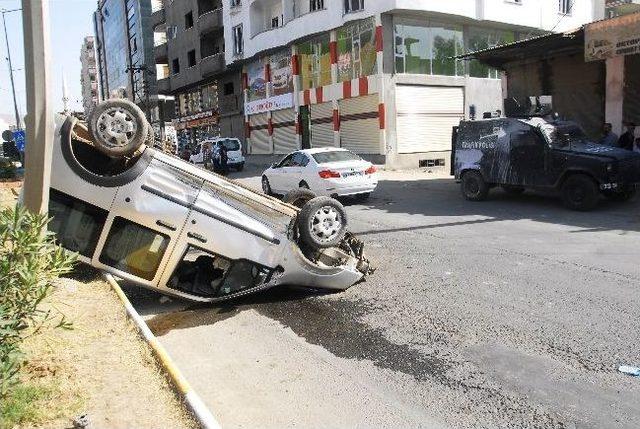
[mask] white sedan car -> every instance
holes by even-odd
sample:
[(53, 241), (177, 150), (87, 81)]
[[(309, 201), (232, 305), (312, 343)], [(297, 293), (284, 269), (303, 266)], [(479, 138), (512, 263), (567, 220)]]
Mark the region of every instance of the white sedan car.
[(293, 189), (305, 188), (320, 196), (354, 196), (365, 199), (374, 191), (378, 183), (378, 179), (375, 166), (357, 155), (345, 149), (339, 148), (316, 148), (296, 151), (285, 156), (280, 162), (272, 164), (262, 175), (262, 189), (267, 194), (285, 194)]

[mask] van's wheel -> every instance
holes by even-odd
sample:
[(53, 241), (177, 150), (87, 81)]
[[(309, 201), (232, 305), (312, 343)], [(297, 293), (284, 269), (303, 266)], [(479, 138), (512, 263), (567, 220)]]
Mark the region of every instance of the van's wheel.
[(598, 184), (589, 176), (582, 174), (574, 174), (567, 178), (563, 184), (561, 189), (564, 203), (567, 208), (580, 211), (587, 211), (592, 209), (597, 205), (599, 194)]
[(489, 187), (479, 172), (474, 170), (472, 170), (464, 173), (461, 180), (461, 191), (464, 198), (471, 201), (481, 201), (486, 199), (489, 191)]
[(114, 99), (100, 103), (92, 110), (89, 120), (89, 129), (92, 135), (95, 147), (109, 157), (118, 158), (133, 154), (149, 137), (149, 125), (142, 110), (130, 101), (122, 99)]
[(502, 189), (508, 194), (513, 195), (519, 195), (523, 193), (524, 193), (525, 189), (524, 187), (512, 185), (501, 185)]
[(272, 195), (272, 190), (268, 179), (266, 176), (262, 176), (261, 182), (262, 186), (263, 193), (267, 195)]
[(297, 188), (299, 189), (294, 189), (286, 193), (283, 198), (283, 202), (293, 205), (301, 209), (307, 202), (316, 197), (316, 194), (308, 189), (302, 188)]
[(298, 217), (297, 222), (301, 240), (306, 244), (315, 249), (329, 248), (337, 245), (343, 239), (346, 232), (347, 221), (346, 212), (341, 203), (334, 199), (322, 196), (314, 198), (307, 202), (303, 207)]

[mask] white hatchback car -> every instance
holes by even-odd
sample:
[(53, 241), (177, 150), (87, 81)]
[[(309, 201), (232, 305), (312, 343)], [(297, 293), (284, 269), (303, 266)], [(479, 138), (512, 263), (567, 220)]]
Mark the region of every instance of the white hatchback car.
[(354, 196), (365, 199), (376, 189), (378, 182), (377, 171), (373, 164), (364, 160), (359, 156), (343, 148), (315, 148), (296, 151), (285, 156), (280, 162), (272, 164), (262, 175), (262, 189), (267, 194), (285, 194), (293, 189), (303, 188), (310, 189), (315, 195), (330, 196)]
[(204, 140), (197, 145), (195, 152), (190, 157), (189, 161), (195, 164), (204, 164), (204, 154), (203, 147), (208, 146), (213, 151), (216, 145), (224, 145), (227, 150), (228, 162), (227, 164), (229, 168), (232, 168), (238, 171), (242, 171), (244, 167), (245, 159), (242, 153), (241, 144), (237, 138), (228, 138), (222, 137), (220, 138)]

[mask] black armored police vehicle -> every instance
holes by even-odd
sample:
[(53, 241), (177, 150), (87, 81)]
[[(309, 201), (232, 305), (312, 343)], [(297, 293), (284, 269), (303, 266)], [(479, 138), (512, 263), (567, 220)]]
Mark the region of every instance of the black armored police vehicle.
[(532, 97), (525, 109), (519, 104), (505, 100), (506, 117), (497, 117), (485, 114), (482, 120), (461, 121), (458, 127), (454, 127), (452, 142), (452, 174), (461, 185), (462, 194), (467, 199), (473, 201), (485, 200), (491, 187), (500, 186), (507, 192), (517, 194), (529, 188), (559, 190), (566, 207), (576, 210), (590, 210), (596, 206), (601, 195), (618, 200), (627, 200), (633, 196), (636, 185), (640, 180), (640, 154), (623, 149), (596, 144), (589, 139), (576, 123), (560, 120), (551, 111), (550, 106), (539, 102), (541, 98)]

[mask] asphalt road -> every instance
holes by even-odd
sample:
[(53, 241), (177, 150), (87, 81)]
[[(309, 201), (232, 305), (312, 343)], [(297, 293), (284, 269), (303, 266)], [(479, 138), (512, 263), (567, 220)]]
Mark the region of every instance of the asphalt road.
[[(346, 203), (350, 226), (367, 244), (366, 251), (378, 269), (368, 280), (342, 293), (322, 295), (294, 288), (274, 290), (222, 306), (195, 305), (131, 288), (127, 293), (194, 386), (225, 427), (298, 427), (613, 428), (640, 428), (640, 379), (616, 372), (619, 364), (640, 365), (640, 196), (628, 203), (603, 202), (596, 211), (585, 213), (566, 211), (558, 200), (530, 192), (514, 197), (494, 189), (488, 201), (477, 203), (464, 201), (452, 179), (435, 179), (423, 172), (383, 172), (378, 190), (366, 204)], [(246, 177), (244, 182), (259, 186), (258, 177)]]

